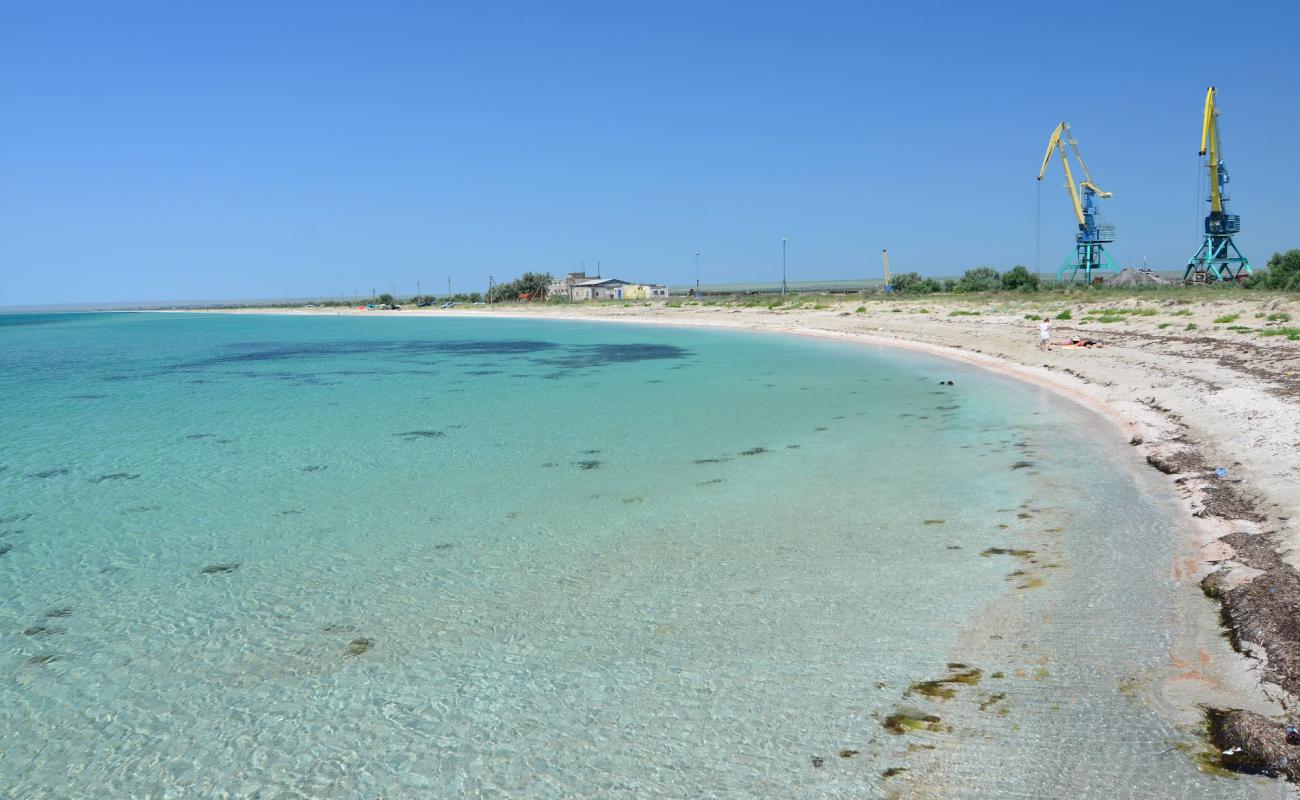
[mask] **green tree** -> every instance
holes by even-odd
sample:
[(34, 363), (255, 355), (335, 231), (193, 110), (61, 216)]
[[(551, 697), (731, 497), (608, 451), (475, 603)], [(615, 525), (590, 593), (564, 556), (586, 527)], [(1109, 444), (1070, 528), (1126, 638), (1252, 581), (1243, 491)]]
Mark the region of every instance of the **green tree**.
[(907, 292), (917, 285), (923, 280), (919, 273), (913, 272), (907, 272), (892, 276), (891, 284), (896, 292)]
[(384, 293), (378, 296), (377, 303), (384, 305), (390, 305), (394, 303), (394, 299), (392, 295), (388, 293)]
[(1246, 283), (1248, 288), (1268, 289), (1286, 291), (1300, 291), (1300, 249), (1294, 249), (1283, 253), (1274, 253), (1267, 263), (1266, 269), (1251, 276)]
[(1026, 267), (1017, 265), (1001, 276), (1001, 284), (1003, 289), (1013, 291), (1019, 290), (1024, 291), (1036, 291), (1039, 287), (1039, 276), (1028, 271)]
[(957, 282), (955, 292), (985, 292), (995, 290), (1001, 286), (1000, 275), (997, 270), (990, 267), (977, 267), (966, 271)]

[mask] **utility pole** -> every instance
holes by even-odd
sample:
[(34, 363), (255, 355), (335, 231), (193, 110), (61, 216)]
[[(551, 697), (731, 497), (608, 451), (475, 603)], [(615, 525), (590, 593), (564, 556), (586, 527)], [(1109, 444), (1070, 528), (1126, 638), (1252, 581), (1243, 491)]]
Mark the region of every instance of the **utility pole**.
[(447, 279), (448, 292), (447, 290), (449, 301), (451, 298), (452, 293), (451, 288), (451, 279), (449, 276)]
[(884, 291), (889, 292), (891, 284), (891, 276), (889, 256), (887, 249), (882, 249), (883, 284)]
[(421, 283), (417, 278), (417, 291), (416, 300), (417, 308), (420, 302), (421, 290)]
[(695, 257), (696, 276), (695, 289), (695, 296), (697, 300), (700, 298), (700, 261), (699, 263), (700, 252), (696, 250)]
[(489, 274), (488, 285), (488, 291), (485, 299), (486, 299), (487, 304), (491, 304), (493, 291), (495, 287), (495, 281), (493, 276)]
[(782, 281), (781, 294), (783, 298), (788, 294), (787, 274), (787, 238), (783, 237), (782, 242)]

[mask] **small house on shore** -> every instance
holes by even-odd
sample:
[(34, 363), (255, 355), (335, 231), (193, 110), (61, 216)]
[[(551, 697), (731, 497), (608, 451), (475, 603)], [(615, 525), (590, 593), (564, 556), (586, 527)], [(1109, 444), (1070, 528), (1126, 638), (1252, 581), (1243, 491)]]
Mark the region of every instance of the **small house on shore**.
[(568, 274), (565, 278), (552, 281), (548, 288), (548, 297), (563, 297), (571, 301), (650, 299), (667, 296), (667, 286), (636, 284), (616, 278), (588, 277), (585, 273), (577, 272)]

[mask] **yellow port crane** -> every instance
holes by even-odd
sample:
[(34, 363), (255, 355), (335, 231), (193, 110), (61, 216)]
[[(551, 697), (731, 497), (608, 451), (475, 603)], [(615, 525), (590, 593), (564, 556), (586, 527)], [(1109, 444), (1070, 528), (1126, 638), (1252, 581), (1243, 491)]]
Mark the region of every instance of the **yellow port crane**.
[(1206, 158), (1205, 165), (1209, 174), (1211, 211), (1204, 221), (1204, 236), (1201, 247), (1189, 261), (1184, 276), (1185, 284), (1239, 280), (1252, 273), (1251, 267), (1234, 243), (1233, 235), (1241, 231), (1240, 215), (1226, 213), (1227, 197), (1223, 190), (1229, 179), (1227, 171), (1221, 160), (1222, 156), (1218, 120), (1219, 113), (1216, 103), (1217, 89), (1211, 85), (1207, 90), (1204, 106), (1200, 155)]
[[(1057, 272), (1057, 281), (1065, 280), (1074, 281), (1081, 270), (1085, 284), (1093, 284), (1095, 271), (1104, 269), (1115, 272), (1115, 265), (1109, 254), (1105, 252), (1103, 245), (1114, 241), (1114, 226), (1102, 223), (1095, 198), (1110, 198), (1112, 194), (1101, 189), (1094, 181), (1067, 122), (1061, 121), (1051, 134), (1037, 180), (1042, 181), (1054, 151), (1060, 155), (1072, 207), (1078, 226), (1075, 251)], [(1076, 185), (1065, 148), (1068, 143), (1085, 178)]]

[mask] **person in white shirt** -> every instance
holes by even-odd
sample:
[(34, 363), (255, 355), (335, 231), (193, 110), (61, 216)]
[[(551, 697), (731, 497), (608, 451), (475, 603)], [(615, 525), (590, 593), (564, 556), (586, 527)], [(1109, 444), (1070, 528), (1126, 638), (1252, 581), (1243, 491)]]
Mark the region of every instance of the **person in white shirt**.
[(1045, 351), (1050, 351), (1051, 331), (1051, 320), (1045, 316), (1040, 324), (1040, 340), (1039, 349)]

